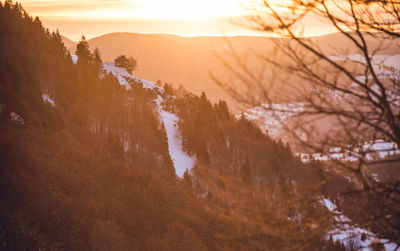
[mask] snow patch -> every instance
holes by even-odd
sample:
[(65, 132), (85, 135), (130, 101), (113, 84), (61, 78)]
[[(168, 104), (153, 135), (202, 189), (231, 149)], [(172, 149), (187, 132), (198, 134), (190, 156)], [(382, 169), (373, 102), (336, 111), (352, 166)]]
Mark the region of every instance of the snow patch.
[(107, 63), (103, 63), (103, 67), (107, 73), (110, 73), (116, 77), (117, 77), (121, 85), (125, 86), (128, 89), (132, 88), (131, 87), (128, 81), (130, 79), (139, 82), (143, 84), (143, 88), (155, 90), (159, 90), (162, 88), (160, 88), (153, 82), (146, 80), (141, 79), (129, 73), (126, 69), (118, 67), (112, 62), (105, 62)]
[(382, 140), (378, 140), (373, 142), (365, 143), (357, 147), (347, 147), (353, 150), (347, 150), (340, 147), (336, 147), (323, 152), (324, 153), (297, 153), (296, 155), (301, 158), (302, 163), (307, 163), (312, 160), (325, 161), (336, 160), (351, 161), (351, 162), (359, 160), (362, 156), (360, 152), (365, 153), (365, 159), (370, 160), (374, 160), (383, 159), (388, 156), (400, 155), (400, 149), (396, 143), (390, 142), (386, 142)]
[(24, 124), (24, 120), (21, 116), (14, 112), (10, 112), (10, 119), (15, 122), (22, 125)]
[(42, 94), (42, 97), (43, 101), (48, 103), (54, 107), (55, 107), (55, 101), (51, 98), (50, 97), (48, 94)]
[(78, 60), (78, 56), (74, 54), (71, 54), (71, 57), (73, 64), (77, 64)]
[(367, 152), (369, 153), (365, 157), (370, 160), (374, 159), (373, 155), (377, 155), (381, 158), (385, 158), (388, 155), (393, 155), (400, 154), (400, 150), (397, 144), (392, 142), (386, 142), (382, 140), (378, 140), (378, 141), (368, 143), (363, 146), (363, 151)]
[(120, 84), (126, 87), (126, 89), (130, 89), (131, 87), (127, 80), (130, 76), (130, 75), (125, 69), (121, 68), (115, 66), (114, 63), (104, 63), (103, 66), (105, 70), (109, 73), (113, 74), (118, 80)]
[[(355, 240), (360, 246), (358, 250), (368, 251), (372, 250), (371, 244), (375, 243), (380, 243), (384, 244), (384, 250), (389, 251), (397, 250), (396, 249), (398, 245), (395, 243), (388, 242), (390, 240), (378, 238), (375, 234), (365, 229), (352, 225), (350, 219), (337, 210), (337, 206), (330, 200), (325, 198), (320, 201), (334, 216), (335, 221), (340, 224), (340, 228), (335, 228), (327, 233), (326, 236), (328, 239), (331, 235), (334, 242), (339, 241), (344, 244), (348, 244), (351, 239)], [(365, 239), (363, 241), (361, 236), (364, 235)]]

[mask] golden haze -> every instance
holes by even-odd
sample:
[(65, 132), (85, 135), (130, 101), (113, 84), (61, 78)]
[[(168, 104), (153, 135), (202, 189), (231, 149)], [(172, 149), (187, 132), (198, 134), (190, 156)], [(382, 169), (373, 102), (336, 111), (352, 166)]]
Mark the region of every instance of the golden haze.
[[(244, 16), (249, 13), (248, 6), (254, 6), (252, 0), (205, 0), (201, 1), (193, 0), (172, 0), (168, 1), (158, 0), (75, 0), (64, 1), (48, 0), (22, 0), (21, 2), (25, 9), (34, 16), (39, 16), (45, 25), (54, 30), (59, 29), (62, 34), (74, 40), (79, 40), (83, 33), (89, 38), (95, 37), (103, 34), (115, 32), (158, 33), (165, 33), (186, 36), (228, 36), (245, 35), (258, 36), (267, 35), (236, 24)], [(306, 36), (320, 35), (330, 33), (329, 29), (314, 20), (309, 20), (305, 22), (307, 26)]]

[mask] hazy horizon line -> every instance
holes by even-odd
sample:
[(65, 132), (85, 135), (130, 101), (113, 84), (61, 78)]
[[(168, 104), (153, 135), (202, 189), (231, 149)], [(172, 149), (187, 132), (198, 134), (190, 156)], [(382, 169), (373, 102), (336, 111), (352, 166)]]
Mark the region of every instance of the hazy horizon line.
[[(84, 35), (86, 40), (91, 40), (105, 36), (115, 34), (128, 34), (149, 35), (153, 35), (174, 36), (184, 38), (226, 38), (244, 37), (261, 38), (286, 38), (284, 37), (280, 37), (268, 35), (262, 36), (263, 35), (249, 34), (243, 34), (221, 35), (215, 35), (211, 34), (199, 35), (190, 35), (175, 33), (150, 32), (133, 32), (127, 31), (123, 32), (117, 31), (115, 32), (110, 32), (98, 35), (90, 36), (88, 36), (84, 34), (82, 34), (83, 37)], [(304, 36), (302, 37), (310, 38), (314, 38), (326, 36), (339, 33), (341, 32), (330, 32), (332, 33), (328, 33), (319, 35)], [(60, 33), (61, 35), (71, 41), (77, 43), (81, 40), (77, 40), (71, 39), (68, 35), (64, 35), (61, 31)]]

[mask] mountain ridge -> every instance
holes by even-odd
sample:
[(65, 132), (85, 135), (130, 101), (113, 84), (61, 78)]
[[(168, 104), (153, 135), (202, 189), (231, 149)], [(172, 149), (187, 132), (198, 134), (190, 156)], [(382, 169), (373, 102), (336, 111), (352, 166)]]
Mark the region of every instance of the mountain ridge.
[[(272, 82), (273, 73), (263, 73), (266, 69), (273, 72), (273, 69), (264, 63), (256, 53), (260, 55), (273, 56), (275, 46), (273, 41), (280, 38), (241, 36), (227, 37), (184, 37), (166, 34), (146, 34), (125, 32), (127, 33), (110, 33), (88, 40), (91, 48), (98, 47), (105, 61), (113, 61), (117, 56), (122, 55), (132, 56), (139, 62), (135, 74), (140, 77), (155, 82), (169, 83), (176, 87), (180, 85), (199, 96), (204, 90), (213, 102), (217, 102), (221, 99), (227, 101), (236, 113), (243, 111), (243, 107), (222, 89), (210, 76), (211, 73), (223, 83), (234, 82), (240, 89), (243, 84), (238, 81), (234, 73), (222, 62), (221, 58), (234, 67), (241, 70), (234, 57), (231, 48), (256, 75), (265, 75), (263, 80), (267, 86)], [(333, 55), (337, 55), (341, 50), (344, 55), (355, 53), (356, 49), (344, 40), (343, 36), (340, 32), (311, 38), (321, 44), (324, 50), (331, 51)], [(400, 54), (400, 47), (396, 44), (391, 44), (380, 53), (386, 54)], [(73, 53), (76, 45), (66, 41), (70, 45), (66, 47)], [(370, 38), (371, 49), (379, 46)], [(333, 46), (339, 51), (333, 50)]]

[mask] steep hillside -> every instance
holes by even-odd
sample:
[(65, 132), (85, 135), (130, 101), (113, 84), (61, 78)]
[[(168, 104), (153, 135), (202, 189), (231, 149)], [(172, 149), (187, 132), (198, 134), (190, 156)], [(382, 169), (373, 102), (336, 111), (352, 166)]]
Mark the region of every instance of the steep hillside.
[[(185, 190), (176, 179), (169, 154), (166, 134), (158, 121), (154, 100), (155, 94), (140, 87), (127, 91), (116, 78), (102, 72), (97, 63), (80, 59), (75, 66), (63, 45), (59, 35), (46, 33), (39, 20), (33, 20), (25, 14), (19, 5), (6, 5), (0, 7), (0, 18), (3, 28), (0, 32), (0, 41), (4, 43), (0, 50), (0, 105), (1, 109), (0, 132), (0, 174), (1, 199), (0, 208), (0, 235), (2, 248), (9, 250), (32, 249), (73, 250), (106, 249), (116, 250), (139, 249), (157, 249), (161, 246), (182, 249), (189, 241), (201, 250), (214, 245), (213, 237), (205, 227), (198, 224), (206, 221), (203, 203)], [(189, 220), (174, 208), (192, 213)], [(133, 146), (128, 152), (124, 148), (124, 141)]]

